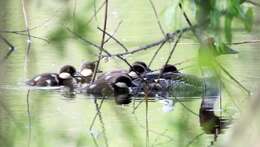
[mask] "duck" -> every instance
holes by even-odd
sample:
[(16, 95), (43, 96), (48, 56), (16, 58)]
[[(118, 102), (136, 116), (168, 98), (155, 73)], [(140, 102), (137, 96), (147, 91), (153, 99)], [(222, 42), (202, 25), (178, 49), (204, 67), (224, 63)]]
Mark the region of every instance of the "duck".
[(114, 97), (116, 104), (120, 104), (120, 105), (124, 104), (128, 104), (132, 101), (131, 100), (130, 88), (132, 84), (132, 81), (128, 74), (119, 72), (109, 72), (111, 73), (106, 73), (106, 74), (98, 78), (91, 84), (87, 87), (86, 86), (85, 92), (89, 94), (93, 95), (97, 97), (107, 98), (108, 97)]
[(60, 73), (43, 73), (38, 75), (27, 81), (26, 80), (26, 85), (31, 86), (43, 87), (52, 86), (72, 86), (76, 83), (75, 82), (74, 76), (76, 72), (75, 66), (74, 68), (72, 65), (66, 65), (62, 66), (59, 72)]
[[(90, 83), (91, 80), (94, 73), (95, 68), (96, 64), (95, 60), (94, 62), (84, 61), (86, 62), (84, 62), (80, 65), (78, 74), (77, 78), (77, 82), (80, 84), (86, 84)], [(101, 73), (103, 71), (97, 70), (97, 73)]]
[(193, 97), (202, 96), (204, 88), (204, 84), (203, 79), (194, 75), (181, 73), (172, 72), (172, 73), (167, 72), (167, 73), (163, 75), (163, 79), (159, 79), (159, 82), (162, 87), (166, 88), (168, 92), (168, 96), (173, 97)]
[(146, 65), (147, 64), (141, 61), (136, 61), (132, 64), (132, 68), (131, 66), (128, 73), (129, 75), (132, 79), (140, 78), (140, 76), (144, 76), (145, 74), (151, 72), (152, 70)]
[[(147, 95), (153, 97), (192, 97), (201, 96), (203, 93), (204, 86), (203, 81), (202, 79), (194, 75), (186, 74), (179, 72), (177, 68), (174, 65), (168, 64), (162, 67), (159, 71), (160, 72), (152, 72), (148, 73), (143, 77), (146, 79), (146, 83), (140, 82), (135, 85), (141, 85), (138, 89), (133, 87), (133, 91), (135, 91), (135, 93), (143, 93), (144, 91), (144, 86), (146, 86), (147, 91)], [(137, 83), (136, 81), (133, 82)]]
[(137, 62), (134, 62), (128, 70), (122, 69), (121, 70), (119, 69), (108, 72), (101, 75), (96, 78), (98, 79), (109, 76), (116, 74), (114, 75), (121, 74), (125, 74), (133, 80), (139, 78), (144, 75), (150, 71), (151, 71), (144, 62), (140, 61), (135, 61)]

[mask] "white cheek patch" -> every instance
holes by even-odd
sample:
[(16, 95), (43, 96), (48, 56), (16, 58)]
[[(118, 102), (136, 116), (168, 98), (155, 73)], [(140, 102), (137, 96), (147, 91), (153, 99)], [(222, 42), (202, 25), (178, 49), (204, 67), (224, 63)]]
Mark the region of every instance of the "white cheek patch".
[(71, 75), (69, 73), (63, 72), (59, 74), (59, 77), (62, 79), (67, 79), (71, 78)]
[(51, 85), (51, 80), (46, 80), (47, 84), (50, 85)]
[(122, 82), (118, 82), (114, 84), (117, 85), (115, 86), (122, 88), (128, 88), (127, 84)]
[(92, 89), (96, 87), (96, 84), (92, 84), (94, 85), (90, 85), (89, 88)]
[(135, 73), (137, 72), (132, 71), (128, 73), (129, 76), (133, 78), (137, 78), (139, 76)]
[(37, 81), (42, 78), (42, 76), (38, 76), (33, 80), (36, 81)]
[(108, 80), (112, 78), (112, 76), (106, 76), (105, 80)]
[(84, 69), (79, 73), (82, 75), (88, 77), (86, 76), (91, 76), (93, 73), (91, 69)]

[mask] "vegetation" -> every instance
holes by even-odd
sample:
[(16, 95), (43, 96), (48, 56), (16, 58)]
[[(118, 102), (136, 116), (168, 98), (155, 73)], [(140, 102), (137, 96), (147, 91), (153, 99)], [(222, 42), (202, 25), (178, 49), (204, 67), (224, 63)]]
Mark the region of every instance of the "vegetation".
[[(38, 0), (32, 1), (25, 0), (17, 1), (0, 1), (1, 16), (0, 29), (0, 146), (12, 147), (19, 146), (78, 146), (188, 146), (246, 146), (248, 141), (244, 137), (251, 135), (249, 145), (256, 146), (259, 136), (258, 117), (251, 114), (258, 112), (259, 101), (257, 97), (258, 82), (260, 74), (258, 69), (259, 53), (257, 49), (259, 33), (258, 20), (259, 5), (256, 1), (244, 0), (230, 0), (226, 1), (214, 0), (182, 0), (174, 1), (170, 0), (162, 1), (149, 0), (145, 1), (131, 0), (121, 1), (99, 0), (42, 1)], [(96, 73), (99, 68), (104, 72), (122, 68), (129, 69), (129, 63), (136, 61), (145, 61), (151, 69), (158, 69), (167, 64), (175, 64), (182, 73), (198, 76), (202, 78), (205, 85), (204, 89), (209, 89), (214, 91), (217, 86), (222, 88), (215, 90), (220, 93), (219, 98), (207, 101), (207, 98), (214, 94), (205, 92), (202, 97), (181, 98), (177, 97), (170, 98), (171, 101), (158, 101), (146, 96), (126, 106), (119, 106), (109, 99), (97, 99), (79, 93), (68, 99), (66, 92), (48, 89), (31, 89), (24, 86), (24, 82), (36, 74), (50, 71), (55, 72), (61, 65), (68, 64), (78, 66), (82, 61), (98, 61), (92, 81), (96, 80)], [(164, 113), (170, 109), (164, 108), (170, 104), (173, 111)], [(202, 90), (202, 85), (192, 81)], [(175, 89), (187, 91), (180, 86)], [(204, 105), (211, 105), (205, 109)], [(208, 72), (214, 76), (209, 77)]]

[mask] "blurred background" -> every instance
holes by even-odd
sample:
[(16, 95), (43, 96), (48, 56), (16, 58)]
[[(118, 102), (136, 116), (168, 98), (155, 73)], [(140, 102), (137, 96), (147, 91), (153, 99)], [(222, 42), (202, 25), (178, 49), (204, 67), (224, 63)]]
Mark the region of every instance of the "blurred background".
[[(90, 131), (91, 123), (97, 112), (95, 104), (92, 97), (79, 94), (72, 98), (65, 97), (60, 93), (54, 90), (38, 89), (29, 90), (23, 83), (37, 74), (47, 72), (57, 72), (62, 65), (69, 64), (78, 68), (83, 61), (96, 61), (99, 50), (86, 43), (69, 31), (68, 28), (88, 40), (100, 45), (102, 33), (96, 28), (103, 26), (104, 7), (95, 15), (95, 11), (104, 5), (104, 1), (80, 0), (27, 0), (21, 1), (13, 0), (0, 0), (0, 34), (14, 46), (15, 50), (6, 61), (0, 63), (0, 146), (11, 147), (21, 146), (44, 147), (61, 146), (65, 147), (108, 146), (160, 146), (164, 147), (173, 146), (179, 147), (186, 146), (258, 146), (260, 134), (259, 119), (259, 109), (258, 88), (260, 76), (259, 65), (260, 61), (259, 52), (259, 43), (250, 43), (230, 46), (240, 53), (221, 57), (217, 60), (239, 81), (251, 91), (251, 96), (247, 95), (236, 83), (226, 76), (222, 77), (226, 83), (220, 100), (215, 104), (214, 115), (232, 119), (232, 123), (222, 134), (217, 136), (206, 131), (199, 117), (201, 98), (191, 98), (175, 104), (172, 112), (164, 112), (162, 102), (149, 102), (147, 114), (148, 120), (147, 126), (145, 102), (133, 113), (132, 103), (126, 106), (117, 106), (113, 100), (105, 100), (100, 111), (102, 116), (97, 118), (92, 130)], [(107, 32), (116, 32), (114, 36), (118, 39), (130, 50), (160, 40), (163, 36), (158, 26), (156, 17), (149, 1), (129, 0), (122, 1), (118, 0), (111, 0), (109, 3)], [(192, 33), (186, 33), (178, 45), (169, 63), (173, 64), (189, 60), (177, 66), (185, 73), (200, 75), (196, 59), (199, 46)], [(167, 0), (162, 1), (154, 0), (160, 22), (165, 32), (173, 32), (178, 29), (188, 26), (179, 8), (177, 1)], [(250, 33), (244, 30), (244, 25), (238, 20), (233, 21), (233, 42), (250, 41), (259, 39), (260, 8), (251, 4), (245, 4), (245, 7), (253, 7), (254, 17), (253, 29)], [(115, 69), (129, 69), (126, 64), (116, 58), (101, 59), (100, 69), (105, 72)], [(151, 66), (152, 69), (158, 69), (165, 63), (172, 47), (172, 43), (166, 43)], [(155, 47), (144, 51), (126, 56), (129, 62), (140, 60), (148, 64), (157, 48)], [(104, 45), (110, 53), (120, 53), (125, 51), (112, 39)], [(196, 6), (193, 0), (185, 2), (184, 8), (190, 17), (194, 19), (196, 14)], [(26, 12), (31, 35), (31, 43), (30, 52), (26, 56), (26, 50), (28, 42), (22, 2)], [(8, 53), (9, 47), (4, 40), (0, 40), (0, 56), (1, 60)]]

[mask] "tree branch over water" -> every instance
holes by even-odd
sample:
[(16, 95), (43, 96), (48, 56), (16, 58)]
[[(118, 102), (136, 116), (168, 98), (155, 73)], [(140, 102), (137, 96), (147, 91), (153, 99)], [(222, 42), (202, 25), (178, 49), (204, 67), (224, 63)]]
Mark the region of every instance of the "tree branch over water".
[(0, 39), (3, 41), (5, 41), (3, 42), (9, 46), (9, 50), (5, 56), (4, 55), (3, 59), (0, 60), (0, 64), (6, 60), (8, 59), (8, 58), (15, 49), (14, 45), (13, 45), (4, 37), (0, 34)]

